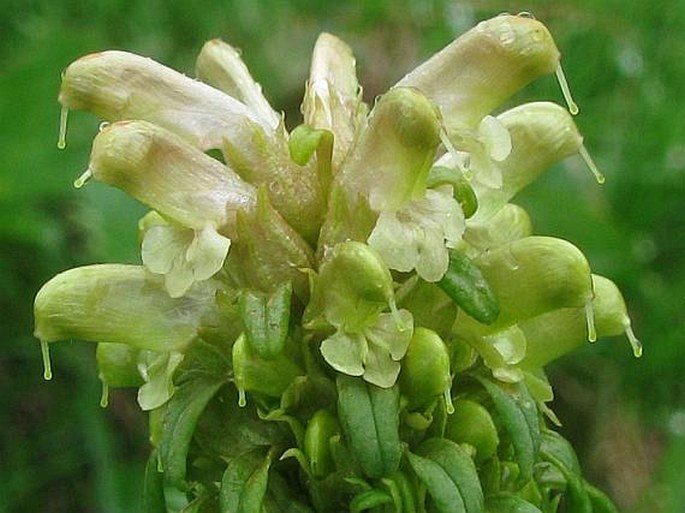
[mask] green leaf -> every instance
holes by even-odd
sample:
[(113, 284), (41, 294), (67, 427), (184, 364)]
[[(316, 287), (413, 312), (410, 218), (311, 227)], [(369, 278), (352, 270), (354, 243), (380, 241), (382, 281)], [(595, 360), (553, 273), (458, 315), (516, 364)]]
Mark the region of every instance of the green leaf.
[(467, 315), (484, 324), (492, 324), (497, 318), (499, 314), (499, 306), (494, 292), (478, 267), (471, 259), (456, 250), (449, 250), (449, 264), (446, 274), (436, 283)]
[(586, 491), (591, 501), (593, 513), (619, 513), (618, 509), (605, 493), (593, 486), (585, 482), (584, 485)]
[(263, 459), (257, 458), (255, 453), (251, 452), (230, 460), (222, 478), (220, 493), (220, 513), (261, 513), (262, 507), (267, 490), (268, 476), (271, 460), (269, 456)]
[(277, 472), (271, 472), (268, 483), (267, 492), (263, 506), (263, 513), (313, 513), (313, 509), (304, 502), (305, 498), (296, 495), (294, 487)]
[(288, 333), (292, 292), (292, 286), (290, 282), (285, 282), (277, 286), (274, 292), (269, 296), (250, 290), (244, 292), (240, 297), (239, 304), (246, 335), (251, 348), (261, 357), (265, 359), (272, 359), (281, 354), (284, 348)]
[(486, 511), (490, 513), (543, 513), (540, 509), (521, 498), (515, 495), (509, 494), (500, 494), (488, 497), (486, 505)]
[(443, 468), (437, 463), (429, 458), (425, 458), (407, 451), (407, 457), (410, 465), (419, 479), (426, 487), (428, 494), (432, 497), (436, 510), (440, 513), (466, 513), (465, 504), (458, 487)]
[(541, 457), (549, 462), (553, 459), (561, 464), (575, 474), (581, 474), (581, 468), (576, 454), (570, 443), (558, 433), (549, 429), (545, 429), (542, 433)]
[(209, 454), (227, 461), (244, 453), (258, 449), (264, 452), (268, 447), (276, 445), (283, 447), (293, 446), (294, 442), (289, 431), (283, 422), (265, 422), (257, 416), (254, 405), (249, 404), (245, 407), (238, 406), (238, 396), (234, 386), (222, 387), (215, 399), (208, 404), (196, 427), (194, 441), (203, 453)]
[(536, 455), (540, 449), (542, 436), (541, 433), (541, 425), (539, 412), (536, 403), (527, 387), (523, 382), (516, 385), (516, 392), (513, 397), (521, 410), (527, 423), (533, 444)]
[(378, 478), (386, 476), (397, 470), (402, 452), (399, 436), (399, 389), (397, 385), (386, 389), (365, 383), (362, 379), (339, 375), (337, 379), (338, 397), (338, 410), (341, 426), (352, 452), (357, 458), (363, 470), (368, 476)]
[(486, 378), (476, 377), (490, 396), (501, 421), (511, 440), (514, 448), (520, 473), (520, 482), (528, 482), (533, 477), (533, 467), (536, 455), (535, 444), (526, 417), (514, 399), (499, 386)]
[(359, 513), (363, 511), (372, 509), (393, 502), (392, 497), (385, 492), (377, 489), (372, 489), (360, 493), (353, 498), (350, 504), (350, 513)]
[(148, 459), (145, 469), (143, 488), (143, 496), (142, 500), (144, 513), (167, 513), (164, 494), (164, 475), (159, 471), (158, 464), (158, 454), (156, 450), (153, 450)]
[(431, 438), (423, 442), (416, 451), (417, 454), (435, 462), (441, 467), (457, 487), (463, 500), (467, 513), (483, 513), (484, 499), (477, 470), (472, 460), (458, 444), (444, 438)]
[(198, 420), (209, 402), (223, 384), (221, 380), (197, 379), (186, 382), (177, 388), (176, 392), (167, 405), (162, 436), (160, 443), (160, 456), (166, 482), (180, 488), (185, 488), (184, 482), (186, 474), (187, 456), (190, 445)]
[(417, 513), (417, 505), (416, 503), (418, 499), (415, 487), (403, 471), (397, 471), (388, 478), (382, 480), (383, 484), (387, 487), (390, 494), (393, 498), (393, 502), (397, 511), (404, 513)]
[(567, 467), (563, 462), (550, 453), (546, 453), (542, 455), (545, 460), (548, 461), (560, 471), (566, 481), (566, 508), (569, 513), (593, 513), (593, 506), (588, 492), (585, 487), (584, 482), (580, 474)]

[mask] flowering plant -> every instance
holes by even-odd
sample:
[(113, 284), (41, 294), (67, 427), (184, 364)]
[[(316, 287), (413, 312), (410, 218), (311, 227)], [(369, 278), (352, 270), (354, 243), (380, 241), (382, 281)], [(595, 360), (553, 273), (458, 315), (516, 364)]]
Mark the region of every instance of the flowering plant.
[(494, 115), (504, 101), (539, 75), (556, 72), (571, 113), (577, 112), (559, 65), (559, 53), (547, 29), (530, 15), (503, 15), (482, 22), (400, 80), (370, 107), (364, 102), (350, 47), (331, 34), (322, 34), (316, 43), (302, 108), (304, 123), (291, 130), (266, 100), (234, 48), (219, 40), (207, 42), (197, 59), (197, 81), (135, 54), (111, 50), (82, 57), (65, 70), (59, 97), (63, 109), (59, 145), (65, 147), (68, 109), (86, 109), (105, 120), (94, 140), (88, 170), (74, 183), (79, 188), (91, 178), (117, 186), (152, 209), (139, 222), (142, 265), (99, 264), (68, 270), (46, 283), (35, 298), (35, 335), (41, 340), (46, 378), (50, 378), (49, 343), (71, 337), (95, 342), (105, 405), (109, 387), (138, 387), (138, 404), (149, 413), (152, 450), (145, 476), (145, 511), (222, 512), (390, 511), (495, 512), (616, 511), (605, 495), (583, 479), (573, 448), (550, 427), (559, 422), (549, 406), (553, 396), (543, 366), (588, 340), (626, 333), (637, 357), (641, 352), (619, 291), (609, 279), (593, 274), (582, 252), (566, 240), (533, 235), (527, 212), (509, 200), (552, 164), (578, 152), (602, 182), (567, 109), (550, 102), (528, 103)]

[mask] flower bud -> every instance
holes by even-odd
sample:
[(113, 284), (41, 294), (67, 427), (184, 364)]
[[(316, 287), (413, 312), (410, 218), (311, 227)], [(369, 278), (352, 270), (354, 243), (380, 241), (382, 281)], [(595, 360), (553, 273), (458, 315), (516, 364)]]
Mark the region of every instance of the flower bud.
[(309, 462), (309, 465), (313, 476), (319, 478), (323, 478), (335, 470), (335, 466), (332, 456), (330, 445), (331, 438), (340, 435), (341, 429), (335, 416), (331, 414), (328, 410), (318, 410), (307, 423), (306, 429), (304, 435), (304, 452)]
[(280, 397), (294, 379), (304, 373), (299, 366), (283, 353), (272, 359), (267, 360), (260, 357), (251, 349), (245, 335), (241, 334), (235, 342), (232, 351), (232, 360), (234, 381), (239, 394), (239, 406), (246, 406), (245, 391), (254, 392), (266, 395), (270, 397)]
[(366, 244), (354, 241), (346, 241), (338, 244), (332, 248), (321, 265), (314, 287), (314, 294), (305, 314), (305, 319), (311, 320), (323, 311), (324, 318), (335, 327), (343, 327), (348, 331), (355, 332), (373, 323), (381, 312), (389, 306), (394, 309), (394, 298), (393, 281), (389, 271), (378, 254)]
[(539, 76), (554, 72), (559, 66), (559, 52), (546, 27), (537, 20), (526, 16), (501, 15), (480, 23), (412, 71), (397, 83), (396, 87), (415, 87), (438, 105), (449, 132), (476, 129), (483, 118), (520, 89)]
[(453, 409), (450, 390), (452, 383), (450, 372), (450, 358), (448, 348), (438, 334), (426, 328), (416, 328), (402, 363), (402, 369), (400, 375), (400, 388), (403, 395), (409, 400), (410, 408), (418, 408), (427, 405), (442, 394), (446, 401), (447, 411), (451, 413)]
[(196, 59), (196, 75), (199, 79), (238, 100), (250, 108), (257, 117), (267, 126), (276, 129), (281, 121), (281, 117), (271, 106), (262, 93), (262, 88), (252, 77), (247, 67), (241, 58), (239, 52), (230, 45), (219, 39), (214, 39), (205, 43)]
[(468, 399), (460, 399), (454, 402), (454, 413), (447, 418), (444, 437), (459, 444), (467, 443), (477, 451), (475, 457), (477, 461), (482, 462), (495, 455), (499, 444), (499, 437), (497, 429), (491, 416), (487, 409), (480, 404)]

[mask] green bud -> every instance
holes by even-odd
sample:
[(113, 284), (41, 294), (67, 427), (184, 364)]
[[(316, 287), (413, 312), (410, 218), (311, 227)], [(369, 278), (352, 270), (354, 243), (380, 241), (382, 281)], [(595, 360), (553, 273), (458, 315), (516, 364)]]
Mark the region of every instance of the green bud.
[(308, 422), (304, 436), (304, 452), (308, 460), (312, 475), (317, 478), (323, 478), (335, 470), (335, 465), (332, 456), (330, 444), (332, 436), (340, 436), (341, 430), (336, 417), (327, 410), (318, 410)]
[(448, 131), (474, 130), (483, 118), (519, 90), (536, 78), (559, 69), (559, 53), (550, 34), (543, 24), (528, 16), (501, 15), (480, 23), (422, 64), (397, 83), (396, 87), (416, 87), (439, 106)]
[(277, 398), (283, 393), (297, 376), (303, 375), (301, 368), (283, 353), (272, 359), (267, 360), (262, 358), (251, 349), (246, 336), (242, 333), (235, 342), (232, 351), (233, 378), (238, 392), (240, 406), (245, 406), (246, 402), (245, 391), (254, 392)]
[(332, 159), (334, 151), (337, 146), (333, 132), (325, 129), (317, 129), (305, 124), (301, 124), (294, 129), (290, 134), (288, 145), (291, 159), (298, 165), (303, 166), (309, 162), (316, 153), (316, 161), (319, 181), (323, 195), (328, 196), (333, 171), (331, 158)]
[(445, 397), (448, 413), (453, 411), (450, 392), (452, 381), (450, 373), (450, 356), (447, 347), (438, 334), (426, 328), (416, 327), (402, 364), (402, 369), (400, 373), (400, 388), (403, 395), (408, 399), (410, 407), (414, 409), (427, 405), (441, 395)]
[(120, 188), (165, 216), (189, 228), (200, 229), (209, 224), (217, 229), (225, 229), (229, 235), (235, 232), (235, 218), (237, 210), (248, 210), (254, 206), (256, 195), (255, 189), (244, 181), (223, 164), (201, 152), (172, 133), (156, 125), (143, 121), (125, 121), (109, 125), (98, 134), (93, 143), (89, 168), (83, 178), (90, 176)]
[(250, 108), (262, 121), (266, 125), (276, 129), (281, 122), (281, 117), (271, 106), (262, 93), (261, 86), (255, 82), (237, 50), (230, 45), (219, 39), (214, 39), (205, 43), (196, 59), (196, 75), (199, 79), (238, 100)]
[(444, 437), (459, 444), (468, 444), (476, 450), (476, 460), (482, 462), (495, 455), (499, 444), (499, 435), (493, 419), (487, 409), (480, 404), (467, 399), (458, 399), (454, 404), (454, 413), (447, 418)]
[(354, 241), (345, 241), (334, 246), (326, 256), (315, 281), (314, 294), (305, 314), (305, 323), (312, 320), (322, 312), (327, 321), (335, 327), (344, 327), (347, 331), (354, 332), (373, 323), (379, 314), (389, 306), (394, 309), (394, 295), (392, 275), (376, 252), (366, 244)]

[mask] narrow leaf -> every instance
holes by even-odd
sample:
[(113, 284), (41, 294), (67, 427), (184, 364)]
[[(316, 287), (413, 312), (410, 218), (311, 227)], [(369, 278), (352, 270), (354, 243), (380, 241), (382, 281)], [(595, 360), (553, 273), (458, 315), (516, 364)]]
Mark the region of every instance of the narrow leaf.
[(362, 468), (368, 476), (378, 478), (386, 476), (397, 470), (401, 456), (401, 448), (399, 436), (399, 390), (397, 385), (386, 389), (365, 383), (362, 379), (339, 375), (337, 379), (339, 416), (344, 435), (348, 441), (353, 454), (357, 457)]
[(499, 307), (496, 296), (478, 267), (466, 256), (455, 250), (449, 250), (449, 265), (447, 271), (437, 284), (463, 311), (474, 319), (484, 324), (492, 324), (497, 318), (499, 314)]
[(267, 489), (269, 468), (271, 464), (271, 458), (267, 456), (263, 459), (259, 458), (257, 454), (253, 452), (244, 454), (230, 460), (222, 478), (220, 494), (220, 513), (261, 513), (262, 507)]
[(434, 503), (436, 510), (440, 513), (466, 513), (464, 501), (458, 488), (454, 482), (440, 465), (430, 459), (422, 457), (418, 455), (407, 452), (408, 461), (419, 479), (425, 486)]
[(499, 494), (494, 496), (490, 496), (487, 501), (486, 510), (489, 513), (543, 513), (540, 509), (521, 498), (515, 495), (505, 494)]
[(502, 423), (512, 441), (519, 468), (521, 482), (526, 482), (531, 479), (536, 455), (535, 446), (526, 417), (514, 399), (496, 384), (484, 378), (477, 377), (492, 399), (495, 407)]
[(479, 477), (475, 466), (472, 460), (458, 444), (444, 438), (432, 438), (423, 442), (417, 450), (417, 454), (425, 457), (440, 465), (445, 472), (458, 488), (463, 500), (467, 513), (482, 513), (484, 508), (484, 499)]
[(373, 489), (361, 493), (355, 496), (350, 503), (350, 513), (358, 513), (391, 503), (393, 500), (391, 496), (385, 492), (377, 489)]
[(143, 511), (146, 513), (167, 513), (165, 501), (163, 483), (164, 478), (163, 474), (159, 472), (158, 465), (158, 454), (156, 450), (153, 450), (148, 459), (145, 469), (143, 488)]
[(223, 382), (204, 379), (197, 379), (186, 382), (177, 389), (174, 395), (168, 403), (164, 421), (164, 426), (160, 446), (160, 456), (166, 482), (180, 488), (184, 488), (188, 450), (199, 418), (209, 402), (223, 384)]

